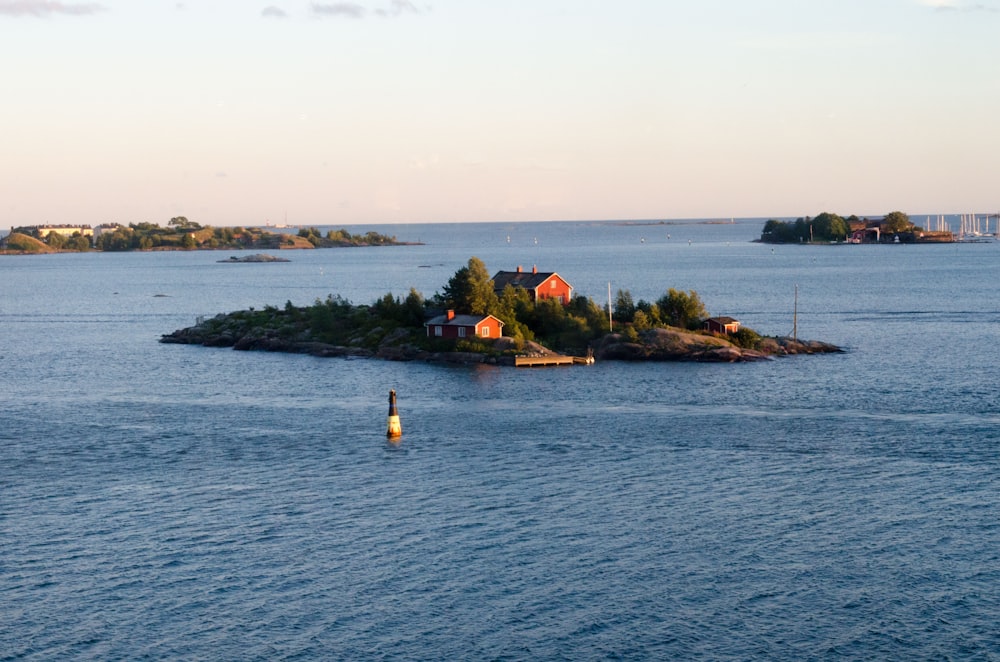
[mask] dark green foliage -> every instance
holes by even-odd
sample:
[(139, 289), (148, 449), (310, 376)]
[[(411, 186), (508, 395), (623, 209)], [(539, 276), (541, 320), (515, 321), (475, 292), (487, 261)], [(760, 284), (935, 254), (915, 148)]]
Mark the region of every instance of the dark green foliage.
[(665, 296), (658, 300), (657, 303), (663, 322), (668, 325), (693, 330), (699, 328), (704, 320), (709, 316), (696, 292), (692, 290), (687, 293), (670, 288)]
[(519, 340), (534, 340), (534, 334), (525, 321), (534, 315), (534, 305), (528, 292), (523, 288), (518, 288), (508, 285), (498, 299), (496, 309), (491, 313), (504, 322), (503, 335)]
[(636, 312), (643, 312), (646, 316), (651, 327), (657, 327), (662, 325), (663, 323), (661, 312), (659, 306), (655, 303), (650, 303), (644, 300), (640, 300), (636, 305)]
[(886, 215), (882, 223), (882, 231), (885, 233), (896, 233), (910, 231), (914, 227), (907, 214), (900, 211), (893, 211)]
[(387, 245), (396, 243), (396, 237), (383, 235), (372, 231), (362, 234), (353, 235), (345, 229), (328, 231), (325, 237), (321, 236), (319, 230), (313, 226), (308, 228), (301, 228), (298, 232), (298, 236), (305, 238), (316, 247), (322, 248), (336, 246), (362, 246)]
[(761, 336), (753, 330), (747, 327), (742, 327), (736, 332), (728, 336), (729, 340), (740, 347), (748, 349), (756, 349), (760, 346), (761, 340)]
[(613, 311), (614, 315), (614, 319), (624, 323), (632, 322), (636, 311), (636, 307), (631, 294), (628, 290), (624, 290), (618, 289), (616, 295), (615, 302)]
[[(93, 247), (97, 250), (111, 252), (167, 248), (191, 250), (201, 248), (242, 248), (275, 249), (294, 244), (294, 236), (287, 234), (270, 232), (264, 229), (236, 227), (213, 228), (209, 226), (203, 226), (182, 216), (170, 218), (166, 227), (147, 222), (131, 223), (127, 226), (118, 226), (111, 230), (105, 228), (95, 236), (92, 247), (89, 238), (77, 234), (69, 238), (54, 232), (48, 234), (45, 241), (50, 247), (62, 250), (88, 250)], [(301, 229), (298, 234), (317, 247), (387, 245), (396, 243), (396, 238), (369, 232), (363, 235), (352, 235), (344, 230), (328, 233), (327, 238), (321, 237), (316, 228)], [(38, 228), (26, 229), (25, 234), (38, 237)]]
[(467, 266), (461, 268), (455, 273), (437, 296), (438, 303), (445, 308), (452, 309), (459, 313), (468, 314), (492, 314), (500, 308), (498, 299), (493, 288), (493, 282), (483, 262), (478, 258), (473, 256), (469, 260)]
[(322, 238), (319, 233), (318, 229), (314, 227), (304, 228), (299, 230), (298, 235), (300, 237), (306, 238), (313, 246), (318, 246), (322, 240)]
[(62, 249), (66, 243), (66, 237), (56, 232), (51, 232), (45, 237), (45, 242), (50, 248), (57, 249)]
[(849, 228), (847, 223), (843, 218), (838, 215), (827, 212), (823, 212), (812, 220), (812, 237), (814, 241), (842, 241), (846, 239), (849, 232)]
[[(761, 241), (767, 243), (793, 243), (845, 241), (850, 233), (850, 224), (861, 220), (854, 214), (845, 219), (836, 213), (824, 212), (813, 218), (800, 218), (793, 222), (771, 219), (765, 223), (761, 236)], [(913, 231), (915, 227), (906, 214), (897, 210), (886, 215), (880, 224), (882, 234), (887, 235)]]

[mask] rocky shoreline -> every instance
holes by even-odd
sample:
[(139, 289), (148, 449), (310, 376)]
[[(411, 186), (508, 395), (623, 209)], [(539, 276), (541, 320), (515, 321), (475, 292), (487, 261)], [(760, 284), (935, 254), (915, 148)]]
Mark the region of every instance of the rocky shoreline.
[[(515, 356), (541, 357), (561, 355), (536, 343), (528, 342), (517, 345), (513, 339), (501, 338), (492, 342), (492, 352), (434, 351), (423, 348), (416, 341), (413, 330), (401, 328), (386, 334), (374, 348), (357, 345), (335, 345), (309, 340), (284, 337), (276, 330), (256, 327), (244, 329), (203, 324), (177, 330), (161, 337), (160, 343), (198, 345), (209, 347), (228, 347), (241, 351), (285, 352), (324, 357), (376, 358), (395, 361), (421, 361), (472, 364), (514, 365)], [(592, 345), (591, 352), (596, 360), (649, 361), (744, 362), (766, 360), (775, 357), (804, 354), (839, 353), (843, 349), (828, 343), (793, 339), (788, 337), (764, 337), (756, 349), (741, 348), (722, 337), (689, 332), (671, 328), (658, 328), (639, 333), (638, 342), (627, 340), (622, 334), (608, 334)]]

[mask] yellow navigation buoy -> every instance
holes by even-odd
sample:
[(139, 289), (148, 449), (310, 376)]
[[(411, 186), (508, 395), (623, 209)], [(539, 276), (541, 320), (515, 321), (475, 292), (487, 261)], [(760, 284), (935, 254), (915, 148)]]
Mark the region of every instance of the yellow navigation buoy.
[(402, 431), (396, 405), (396, 394), (395, 390), (390, 390), (389, 399), (389, 410), (387, 420), (387, 431), (386, 435), (388, 439), (395, 439), (401, 437)]

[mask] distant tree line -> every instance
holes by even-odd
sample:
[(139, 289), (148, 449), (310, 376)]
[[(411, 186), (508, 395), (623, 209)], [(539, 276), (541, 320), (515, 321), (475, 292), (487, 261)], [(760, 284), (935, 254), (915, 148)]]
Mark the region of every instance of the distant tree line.
[[(794, 221), (768, 220), (762, 230), (761, 241), (767, 243), (796, 243), (846, 241), (849, 237), (852, 224), (868, 223), (867, 219), (862, 219), (854, 214), (846, 218), (834, 213), (824, 212), (814, 217), (799, 218)], [(918, 231), (922, 229), (913, 225), (906, 213), (894, 211), (877, 221), (882, 233), (891, 235), (896, 233)]]
[(318, 229), (313, 227), (299, 229), (298, 236), (306, 239), (316, 247), (355, 246), (391, 245), (397, 243), (396, 236), (387, 236), (376, 232), (370, 231), (364, 234), (353, 234), (342, 228), (338, 230), (330, 230), (323, 237)]
[[(49, 231), (44, 237), (42, 229), (34, 227), (13, 228), (13, 232), (21, 233), (40, 240), (53, 249), (83, 251), (93, 249), (111, 252), (160, 249), (241, 249), (245, 248), (272, 249), (295, 245), (295, 239), (290, 235), (257, 228), (203, 226), (183, 216), (171, 217), (166, 227), (150, 222), (131, 223), (97, 232), (95, 239), (76, 232), (71, 237)], [(374, 232), (353, 235), (344, 229), (329, 232), (322, 238), (316, 228), (300, 229), (298, 235), (316, 247), (389, 245), (397, 243), (397, 239)]]

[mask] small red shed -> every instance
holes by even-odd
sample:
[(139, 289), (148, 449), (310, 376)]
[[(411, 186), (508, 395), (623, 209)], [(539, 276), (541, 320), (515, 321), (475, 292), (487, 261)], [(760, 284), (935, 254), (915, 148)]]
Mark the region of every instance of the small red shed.
[(711, 333), (728, 334), (732, 334), (738, 332), (740, 327), (740, 322), (732, 317), (713, 317), (705, 321), (703, 326), (705, 330)]

